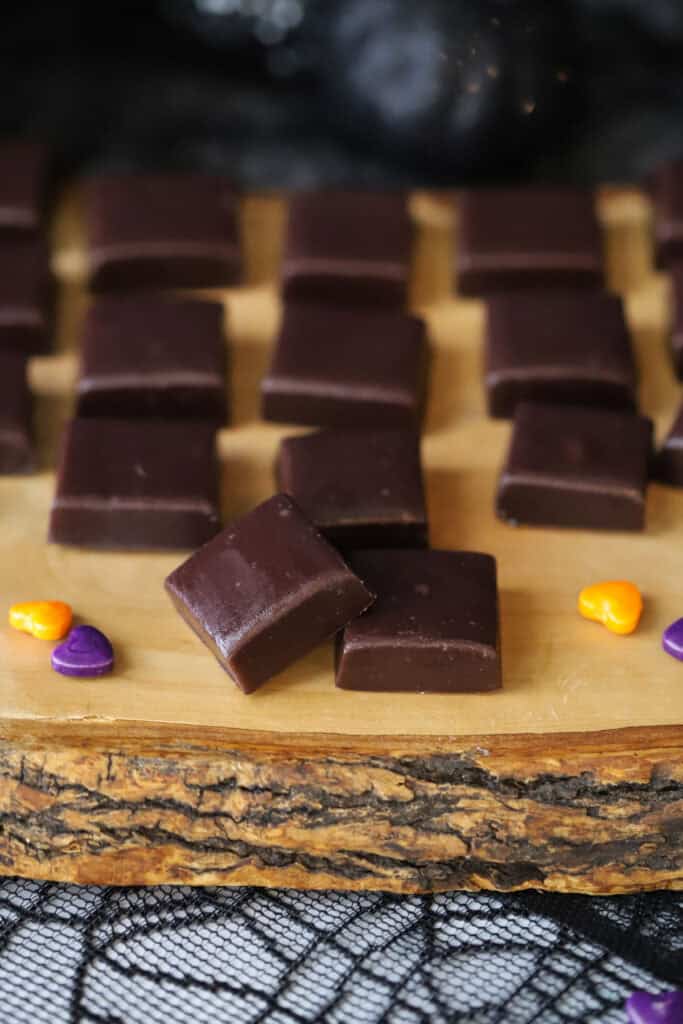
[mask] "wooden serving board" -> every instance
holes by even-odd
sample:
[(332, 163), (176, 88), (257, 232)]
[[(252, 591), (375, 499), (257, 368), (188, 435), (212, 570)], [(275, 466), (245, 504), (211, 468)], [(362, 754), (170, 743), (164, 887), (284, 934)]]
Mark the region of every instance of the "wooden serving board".
[[(652, 485), (648, 501), (648, 531), (640, 535), (511, 528), (495, 519), (492, 498), (511, 427), (484, 415), (481, 375), (482, 306), (451, 295), (453, 208), (447, 197), (415, 195), (412, 204), (418, 224), (412, 301), (429, 323), (433, 355), (424, 451), (433, 546), (489, 551), (498, 557), (505, 689), (498, 693), (447, 696), (362, 694), (334, 689), (331, 645), (323, 646), (251, 696), (242, 695), (170, 606), (161, 581), (184, 555), (81, 552), (45, 544), (55, 453), (75, 378), (79, 325), (85, 304), (77, 197), (66, 200), (55, 227), (55, 267), (63, 282), (57, 355), (31, 364), (45, 468), (32, 478), (0, 479), (0, 556), (3, 603), (45, 597), (72, 602), (80, 620), (102, 627), (116, 644), (116, 674), (98, 681), (69, 680), (50, 672), (48, 645), (0, 627), (0, 873), (91, 883), (257, 884), (418, 892), (458, 887), (546, 889), (602, 893), (683, 885), (683, 666), (660, 651), (661, 630), (683, 612), (683, 493)], [(267, 365), (279, 312), (275, 285), (285, 205), (275, 197), (252, 197), (243, 206), (249, 284), (224, 295), (232, 339), (234, 424), (221, 433), (226, 518), (238, 516), (273, 492), (272, 465), (278, 442), (289, 430), (259, 420), (259, 381)], [(652, 273), (647, 201), (635, 191), (606, 190), (598, 202), (606, 232), (611, 286), (624, 293), (641, 371), (642, 409), (655, 418), (660, 436), (681, 397), (667, 355), (667, 280)], [(647, 605), (639, 632), (623, 639), (577, 617), (577, 590), (601, 578), (630, 578), (643, 589)]]

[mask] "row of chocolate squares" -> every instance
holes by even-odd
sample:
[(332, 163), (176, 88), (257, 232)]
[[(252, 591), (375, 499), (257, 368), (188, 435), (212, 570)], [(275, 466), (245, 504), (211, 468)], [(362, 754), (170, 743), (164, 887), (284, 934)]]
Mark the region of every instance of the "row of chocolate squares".
[[(51, 541), (88, 547), (135, 549), (197, 548), (221, 529), (219, 478), (213, 425), (197, 421), (96, 419), (76, 418), (65, 432), (50, 522)], [(644, 527), (646, 487), (654, 472), (683, 487), (683, 415), (655, 459), (653, 455), (651, 421), (634, 414), (581, 407), (524, 403), (517, 408), (509, 451), (499, 479), (495, 510), (508, 523), (613, 530), (639, 530)], [(343, 551), (367, 547), (424, 547), (428, 538), (419, 438), (414, 428), (333, 428), (283, 440), (276, 464), (277, 487), (293, 497), (316, 526)]]
[[(86, 278), (90, 289), (99, 293), (224, 287), (238, 282), (243, 274), (236, 193), (226, 181), (200, 176), (125, 176), (95, 178), (84, 187), (86, 234)], [(381, 308), (403, 308), (407, 302), (412, 230), (404, 196), (366, 193), (295, 196), (290, 205), (282, 285), (287, 295), (355, 301)], [(3, 225), (2, 149), (0, 145), (0, 347), (28, 355), (46, 353), (51, 347), (55, 290), (45, 241), (36, 230), (8, 231)], [(376, 254), (368, 239), (382, 238), (381, 253)], [(324, 232), (320, 209), (329, 211)]]
[[(83, 190), (88, 280), (93, 289), (144, 287), (212, 287), (235, 283), (241, 271), (236, 192), (227, 180), (208, 176), (118, 174), (88, 179)], [(283, 264), (284, 291), (331, 292), (335, 298), (405, 305), (413, 234), (404, 193), (330, 192), (294, 195), (291, 200)], [(565, 282), (600, 283), (602, 279), (602, 246), (590, 192), (574, 189), (465, 193), (462, 208), (459, 275), (463, 291), (479, 292), (483, 272), (485, 288), (497, 283), (489, 275), (512, 274), (508, 283), (516, 283), (520, 272), (524, 280), (557, 275)], [(32, 144), (0, 142), (0, 238), (9, 233), (35, 237), (44, 223), (48, 178), (46, 150)]]
[[(90, 269), (95, 287), (144, 282), (155, 260), (160, 278), (148, 283), (162, 284), (164, 271), (180, 273), (182, 265), (201, 285), (226, 284), (238, 271), (236, 237), (235, 192), (226, 180), (202, 176), (125, 174), (92, 178), (85, 188), (85, 207)], [(490, 286), (487, 274), (576, 275), (583, 281), (598, 283), (602, 275), (600, 235), (590, 192), (577, 189), (537, 189), (501, 189), (463, 192), (459, 273), (465, 291), (479, 290), (477, 279)], [(306, 196), (302, 206), (295, 206), (284, 262), (301, 259), (366, 259), (372, 277), (372, 263), (388, 289), (391, 276), (400, 293), (410, 246), (410, 228), (402, 195), (380, 197), (361, 192)], [(30, 143), (0, 141), (0, 236), (10, 233), (36, 234), (44, 223), (49, 181), (49, 156), (44, 147)], [(658, 232), (664, 248), (672, 246), (671, 225), (676, 221), (680, 171), (675, 165), (665, 168), (657, 180)], [(229, 257), (223, 248), (231, 245)]]
[[(487, 376), (490, 409), (494, 415), (510, 416), (519, 398), (584, 401), (633, 406), (635, 375), (620, 300), (597, 290), (555, 287), (551, 292), (524, 289), (490, 296), (488, 323)], [(285, 294), (322, 298), (390, 300), (380, 278), (403, 283), (393, 301), (404, 302), (409, 260), (409, 225), (403, 199), (395, 195), (330, 194), (299, 196), (293, 201), (285, 269)], [(461, 262), (468, 259), (480, 277), (484, 263), (490, 269), (482, 290), (516, 284), (588, 283), (587, 274), (568, 273), (579, 264), (565, 256), (565, 271), (541, 272), (543, 260), (558, 259), (558, 249), (546, 250), (540, 263), (529, 248), (523, 255), (517, 250), (530, 242), (529, 224), (578, 224), (594, 218), (590, 195), (571, 190), (469, 192), (463, 197), (461, 223), (470, 247), (460, 245)], [(0, 246), (0, 348), (15, 348), (27, 353), (45, 350), (49, 317), (45, 311), (50, 289), (46, 250), (39, 241)], [(267, 417), (323, 425), (319, 410), (306, 412), (306, 391), (292, 400), (287, 391), (308, 375), (318, 386), (354, 377), (353, 353), (344, 366), (319, 367), (323, 354), (310, 347), (306, 335), (320, 334), (324, 314), (295, 314), (291, 331), (303, 340), (287, 340), (277, 347), (272, 379), (265, 382)], [(388, 366), (379, 347), (380, 366), (374, 367), (370, 358), (354, 364), (361, 386), (376, 373), (386, 395), (393, 394), (411, 415), (419, 406), (415, 392), (419, 380), (417, 326), (407, 319), (400, 328), (391, 319), (366, 322), (357, 305), (358, 318), (335, 315), (335, 335), (346, 340), (357, 330), (365, 353), (372, 353), (363, 336), (373, 332), (406, 335), (402, 359), (397, 338), (395, 363)], [(178, 259), (197, 259), (197, 244), (168, 239), (168, 245), (145, 243), (132, 247), (142, 260), (161, 261), (151, 275), (122, 275), (121, 285), (190, 285), (193, 275), (173, 277), (178, 264), (171, 255), (177, 242)], [(471, 262), (478, 228), (497, 207), (509, 208), (507, 249), (488, 251), (481, 238), (483, 264)], [(366, 231), (376, 218), (372, 236), (386, 242), (400, 218), (408, 243), (399, 262), (392, 264), (388, 252), (374, 263)], [(349, 235), (341, 248), (321, 236), (316, 241), (329, 255), (303, 258), (301, 251), (314, 251), (313, 234), (336, 216)], [(679, 325), (672, 334), (677, 368), (683, 374), (683, 270), (674, 272)], [(130, 322), (135, 333), (142, 336), (136, 349), (138, 361), (144, 361), (144, 345), (153, 346), (154, 328), (145, 336), (140, 316)], [(112, 258), (134, 260), (128, 246), (121, 241), (111, 244)], [(126, 349), (105, 373), (126, 372), (131, 369)], [(161, 202), (160, 226), (167, 230), (173, 207), (168, 196), (168, 208)], [(112, 179), (92, 184), (91, 191), (101, 199)], [(526, 211), (517, 227), (510, 228), (511, 211)], [(556, 217), (541, 216), (546, 199), (551, 201)], [(113, 338), (117, 331), (115, 318), (111, 328), (98, 327), (99, 332)], [(114, 193), (131, 191), (117, 179)], [(187, 355), (185, 369), (191, 373), (197, 369)], [(509, 260), (510, 273), (501, 269), (503, 256)], [(118, 209), (116, 202), (103, 202), (104, 209)], [(136, 226), (145, 221), (142, 211), (133, 220)], [(212, 190), (205, 187), (199, 191), (206, 201)], [(99, 403), (104, 406), (106, 386), (99, 393)], [(188, 187), (188, 181), (181, 177), (174, 185)], [(309, 404), (318, 407), (317, 396), (309, 395)], [(145, 210), (156, 208), (148, 195)], [(602, 270), (590, 280), (600, 283)], [(354, 243), (358, 245), (358, 253), (351, 258)], [(326, 209), (333, 211), (327, 218), (320, 214)], [(200, 270), (198, 279), (210, 283)], [(541, 245), (541, 234), (533, 244)]]
[[(318, 304), (287, 302), (269, 371), (262, 383), (263, 416), (270, 420), (320, 426), (417, 424), (422, 411), (427, 348), (423, 321), (398, 311), (370, 310), (366, 307), (334, 309)], [(195, 417), (222, 424), (227, 420), (225, 312), (221, 304), (199, 300), (130, 295), (95, 299), (86, 314), (77, 395), (77, 415)], [(636, 407), (636, 373), (620, 298), (598, 290), (575, 290), (502, 293), (488, 300), (485, 338), (486, 388), (490, 413), (510, 417), (521, 400), (564, 402), (629, 409)], [(7, 398), (8, 384), (0, 408), (0, 425), (18, 435), (27, 414), (29, 396), (19, 402), (23, 386), (13, 388), (14, 400)], [(30, 467), (27, 448), (24, 459), (7, 451), (0, 462), (4, 473)], [(19, 369), (4, 378), (16, 380)]]
[[(226, 179), (199, 175), (119, 174), (90, 178), (84, 189), (89, 279), (95, 289), (115, 287), (205, 287), (226, 285), (238, 279), (241, 270), (236, 191)], [(462, 294), (480, 294), (522, 284), (602, 284), (604, 275), (601, 237), (591, 192), (580, 188), (537, 187), (467, 190), (461, 193), (457, 272)], [(354, 289), (374, 301), (404, 304), (410, 257), (411, 226), (403, 193), (329, 192), (294, 196), (291, 208), (283, 266), (284, 287), (333, 288), (336, 298), (339, 286), (350, 299)], [(49, 183), (49, 156), (43, 147), (28, 142), (0, 141), (0, 238), (11, 235), (36, 236), (44, 225)], [(683, 162), (665, 165), (650, 183), (655, 207), (655, 234), (658, 266), (669, 266), (683, 258)]]
[[(236, 193), (225, 180), (200, 176), (119, 175), (93, 178), (84, 186), (87, 279), (95, 291), (223, 286), (241, 279), (241, 262)], [(464, 294), (479, 295), (522, 285), (567, 286), (604, 283), (602, 244), (591, 192), (564, 188), (465, 191), (461, 197), (457, 269), (459, 288)], [(282, 270), (284, 297), (370, 304), (403, 309), (406, 304), (411, 262), (412, 226), (404, 193), (332, 192), (295, 194), (290, 200)], [(37, 185), (25, 196), (30, 170), (18, 182), (16, 166), (3, 176), (9, 158), (0, 145), (0, 344), (34, 354), (49, 348), (52, 291), (45, 245), (34, 237), (40, 220)]]
[[(85, 189), (87, 276), (90, 287), (97, 291), (186, 288), (229, 285), (239, 279), (241, 263), (235, 195), (226, 183), (206, 178), (125, 176), (93, 179)], [(284, 298), (405, 308), (411, 264), (412, 227), (403, 193), (327, 192), (291, 196), (282, 270)], [(568, 285), (603, 283), (602, 250), (591, 195), (574, 189), (466, 193), (462, 202), (458, 273), (462, 292), (480, 294), (521, 284)], [(53, 290), (46, 245), (38, 238), (6, 241), (0, 204), (0, 346), (33, 354), (48, 351), (51, 333)], [(565, 229), (581, 224), (590, 255), (567, 251), (574, 244)], [(498, 242), (478, 235), (491, 219), (491, 226), (505, 227)], [(489, 214), (501, 205), (509, 211), (504, 219)], [(564, 240), (552, 231), (565, 219)], [(549, 201), (556, 215), (548, 218), (546, 210)], [(535, 241), (529, 224), (538, 228)], [(0, 198), (2, 157), (0, 148)]]

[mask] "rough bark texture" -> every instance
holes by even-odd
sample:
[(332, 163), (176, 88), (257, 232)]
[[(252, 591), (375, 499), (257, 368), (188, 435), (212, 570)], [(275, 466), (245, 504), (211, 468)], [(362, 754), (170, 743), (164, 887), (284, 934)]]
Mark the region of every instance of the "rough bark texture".
[(189, 732), (177, 743), (141, 728), (119, 741), (111, 730), (55, 735), (4, 728), (0, 738), (0, 872), (48, 879), (107, 884), (185, 883), (198, 884), (249, 884), (426, 892), (454, 888), (541, 888), (563, 891), (606, 893), (660, 887), (683, 887), (683, 737), (680, 729), (629, 730), (578, 737), (488, 737), (469, 748), (466, 738), (416, 742), (295, 739), (259, 744), (251, 736), (230, 748)]

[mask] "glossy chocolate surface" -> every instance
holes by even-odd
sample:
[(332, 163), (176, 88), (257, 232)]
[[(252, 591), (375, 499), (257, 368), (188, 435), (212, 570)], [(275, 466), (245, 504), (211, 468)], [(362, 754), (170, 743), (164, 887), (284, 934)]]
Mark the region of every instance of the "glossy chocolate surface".
[(241, 689), (250, 692), (348, 623), (371, 603), (372, 595), (287, 495), (276, 495), (230, 526), (167, 577), (166, 587), (177, 609)]
[(587, 407), (523, 403), (517, 407), (509, 453), (500, 478), (497, 499), (497, 515), (514, 525), (521, 524), (612, 530), (642, 530), (645, 518), (645, 496), (652, 441), (652, 425), (648, 419), (628, 413), (592, 409)]
[(169, 300), (153, 295), (136, 295), (123, 297), (99, 297), (86, 314), (80, 376), (77, 388), (77, 410), (79, 416), (197, 418), (221, 424), (226, 421), (226, 349), (223, 334), (223, 307), (217, 303), (186, 300)]
[(228, 182), (222, 179), (198, 175), (144, 175), (125, 174), (91, 178), (85, 188), (85, 209), (87, 232), (88, 283), (94, 291), (146, 288), (197, 288), (229, 285), (238, 279), (240, 266), (236, 197)]
[(656, 262), (659, 269), (667, 269), (677, 262), (683, 262), (683, 159), (663, 166), (655, 175), (653, 184), (655, 251)]
[(286, 304), (270, 368), (262, 383), (262, 412), (266, 420), (324, 426), (379, 426), (414, 425), (420, 419), (427, 352), (424, 324), (420, 319), (397, 312), (297, 303)]
[(278, 489), (288, 493), (331, 543), (345, 551), (371, 547), (424, 547), (427, 543), (427, 521), (423, 488), (419, 436), (415, 430), (330, 429), (304, 436), (287, 438), (282, 441), (277, 462)]
[(462, 295), (475, 296), (521, 287), (600, 286), (603, 281), (603, 256), (601, 234), (595, 213), (593, 195), (587, 190), (565, 187), (485, 188), (463, 191), (459, 201), (458, 242), (456, 257), (458, 290)]
[(675, 420), (657, 453), (654, 466), (656, 480), (677, 487), (683, 487), (683, 406), (681, 406)]
[(35, 457), (33, 443), (32, 418), (32, 399), (27, 380), (25, 358), (16, 353), (0, 351), (0, 474), (16, 474), (29, 472), (35, 468)]
[(404, 193), (353, 191), (326, 191), (296, 194), (291, 196), (282, 269), (282, 286), (285, 297), (337, 302), (360, 302), (401, 307), (406, 304), (410, 268), (412, 232)]
[(485, 382), (489, 413), (497, 417), (511, 417), (520, 401), (556, 402), (635, 410), (636, 403), (636, 372), (621, 298), (599, 290), (573, 289), (569, 290), (530, 290), (495, 294), (487, 301), (485, 348)]
[(189, 549), (198, 547), (216, 534), (220, 527), (217, 468), (213, 425), (195, 421), (178, 422), (146, 420), (77, 419), (71, 422), (65, 434), (50, 520), (49, 539), (58, 543), (100, 548), (160, 549), (169, 548)]
[(47, 177), (47, 152), (43, 146), (31, 141), (0, 141), (0, 238), (37, 233), (42, 225), (46, 195)]
[(352, 568), (377, 595), (376, 603), (362, 616), (352, 622), (338, 639), (336, 686), (346, 689), (394, 692), (429, 692), (458, 693), (495, 690), (501, 686), (498, 603), (495, 559), (479, 552), (431, 551), (369, 551), (356, 553), (351, 560)]
[(3, 239), (0, 235), (0, 350), (12, 350), (27, 356), (46, 352), (50, 346), (52, 314), (52, 286), (47, 249), (43, 242), (30, 239)]

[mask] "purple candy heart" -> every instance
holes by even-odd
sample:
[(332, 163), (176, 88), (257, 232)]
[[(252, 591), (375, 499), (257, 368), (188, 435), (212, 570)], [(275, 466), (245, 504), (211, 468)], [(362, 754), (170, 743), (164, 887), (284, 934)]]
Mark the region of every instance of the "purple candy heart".
[(677, 990), (656, 994), (640, 991), (633, 993), (626, 1003), (626, 1010), (631, 1024), (683, 1024), (683, 991)]
[(667, 627), (662, 636), (662, 645), (664, 650), (679, 660), (683, 660), (683, 618), (680, 618)]
[(78, 677), (95, 677), (103, 675), (111, 671), (114, 661), (114, 653), (111, 643), (105, 635), (94, 627), (86, 625), (79, 625), (72, 630), (65, 641), (54, 649), (51, 656), (52, 666), (55, 671), (64, 675)]

